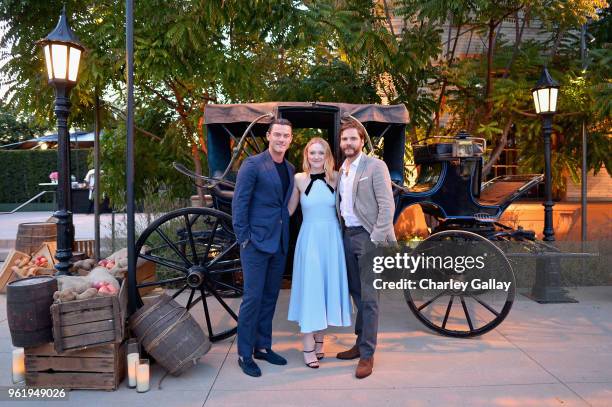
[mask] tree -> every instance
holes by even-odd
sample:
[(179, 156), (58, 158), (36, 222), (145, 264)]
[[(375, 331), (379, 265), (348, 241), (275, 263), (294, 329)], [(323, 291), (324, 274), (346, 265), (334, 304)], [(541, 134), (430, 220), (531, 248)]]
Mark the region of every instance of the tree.
[[(601, 0), (573, 0), (561, 2), (540, 0), (522, 1), (479, 1), (435, 0), (430, 1), (402, 0), (398, 11), (413, 29), (421, 24), (433, 24), (440, 28), (445, 22), (450, 24), (448, 38), (438, 40), (438, 44), (445, 40), (446, 52), (437, 61), (438, 75), (430, 77), (429, 88), (438, 93), (434, 117), (425, 134), (453, 135), (461, 128), (486, 137), (494, 147), (484, 169), (485, 176), (497, 161), (511, 133), (522, 151), (522, 168), (526, 171), (541, 171), (543, 151), (538, 120), (533, 111), (530, 89), (539, 77), (542, 65), (546, 64), (562, 86), (559, 110), (555, 120), (555, 148), (553, 159), (556, 182), (562, 180), (561, 173), (567, 173), (575, 179), (579, 149), (580, 125), (583, 118), (588, 117), (590, 150), (589, 165), (598, 170), (602, 163), (609, 162), (610, 144), (604, 129), (609, 128), (610, 84), (609, 69), (594, 68), (609, 63), (609, 51), (604, 47), (592, 50), (593, 68), (583, 74), (575, 33), (588, 18), (598, 19), (598, 10), (607, 4)], [(486, 39), (482, 55), (459, 60), (455, 52), (459, 37), (473, 32)], [(526, 25), (542, 23), (544, 41), (525, 40), (523, 35)], [(513, 42), (501, 35), (499, 30), (504, 18), (513, 17), (515, 33)], [(443, 112), (449, 114), (450, 122), (442, 128), (438, 120)]]
[(24, 117), (16, 112), (11, 108), (0, 102), (0, 145), (15, 143), (40, 136), (49, 128), (47, 126), (36, 123), (33, 117)]
[[(137, 136), (174, 148), (167, 154), (181, 161), (190, 156), (197, 172), (204, 172), (202, 153), (206, 154), (205, 130), (202, 115), (209, 102), (241, 102), (267, 100), (272, 97), (291, 97), (297, 100), (325, 100), (349, 97), (356, 101), (378, 101), (373, 81), (360, 62), (362, 55), (369, 55), (368, 64), (375, 63), (371, 50), (382, 30), (360, 45), (362, 30), (370, 17), (367, 7), (364, 11), (357, 6), (372, 3), (363, 1), (356, 5), (341, 4), (337, 1), (305, 2), (269, 0), (248, 1), (236, 0), (196, 2), (151, 0), (135, 4), (135, 89)], [(113, 3), (71, 0), (66, 3), (71, 26), (88, 49), (80, 70), (80, 79), (72, 94), (71, 123), (85, 127), (90, 126), (93, 118), (92, 110), (96, 94), (101, 96), (108, 121), (102, 125), (116, 128), (113, 118), (121, 121), (125, 103), (124, 9)], [(13, 78), (7, 100), (20, 111), (33, 113), (42, 120), (53, 123), (52, 89), (47, 85), (41, 52), (33, 44), (52, 29), (61, 6), (58, 0), (48, 2), (7, 0), (0, 5), (0, 19), (6, 23), (6, 29), (0, 41), (0, 46), (10, 48), (11, 57), (1, 69), (6, 76)], [(154, 108), (157, 116), (163, 118), (163, 126), (157, 126), (145, 119)], [(301, 92), (290, 94), (290, 83), (304, 85)], [(136, 171), (145, 171), (144, 163), (138, 161)], [(357, 52), (351, 52), (350, 47), (357, 44)], [(122, 132), (112, 131), (118, 139)], [(332, 75), (334, 82), (323, 76)], [(124, 158), (116, 156), (115, 162)]]

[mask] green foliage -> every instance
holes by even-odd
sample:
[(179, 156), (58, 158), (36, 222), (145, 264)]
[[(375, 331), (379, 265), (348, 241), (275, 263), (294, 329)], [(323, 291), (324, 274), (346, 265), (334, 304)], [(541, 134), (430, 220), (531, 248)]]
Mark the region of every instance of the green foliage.
[[(49, 174), (57, 169), (57, 150), (52, 150), (0, 150), (0, 160), (3, 164), (2, 178), (0, 176), (0, 203), (23, 203), (43, 190), (53, 190), (54, 187), (44, 187), (37, 184), (50, 182)], [(76, 176), (80, 183), (88, 170), (87, 161), (89, 150), (71, 150), (71, 174)], [(51, 202), (53, 197), (49, 194), (41, 196), (41, 202)]]
[[(445, 0), (352, 1), (238, 0), (210, 1), (147, 0), (135, 2), (135, 78), (137, 171), (136, 192), (139, 198), (146, 197), (145, 185), (167, 186), (171, 195), (182, 198), (193, 192), (186, 180), (180, 180), (169, 164), (177, 160), (191, 167), (205, 165), (205, 129), (200, 122), (207, 103), (234, 103), (276, 100), (404, 103), (410, 112), (409, 141), (424, 136), (451, 134), (462, 128), (484, 136), (494, 146), (508, 127), (522, 150), (525, 171), (538, 171), (542, 161), (538, 119), (534, 117), (529, 89), (538, 78), (542, 64), (547, 63), (562, 87), (556, 124), (554, 163), (556, 173), (575, 173), (572, 168), (579, 153), (580, 125), (586, 118), (589, 135), (589, 166), (596, 169), (610, 160), (609, 132), (612, 103), (609, 70), (611, 59), (609, 9), (590, 26), (597, 41), (589, 45), (588, 70), (583, 74), (575, 30), (607, 4), (604, 0), (529, 1)], [(47, 85), (41, 50), (32, 45), (52, 29), (63, 3), (67, 6), (70, 23), (88, 50), (81, 65), (79, 82), (72, 93), (71, 124), (91, 128), (95, 93), (103, 98), (103, 127), (111, 137), (104, 140), (102, 165), (107, 175), (100, 181), (114, 202), (122, 202), (124, 191), (125, 129), (121, 125), (125, 103), (125, 73), (124, 6), (113, 2), (6, 0), (0, 4), (0, 19), (7, 24), (0, 43), (12, 56), (0, 70), (12, 80), (7, 102), (17, 111), (30, 115), (42, 126), (54, 123), (52, 89)], [(477, 58), (458, 60), (440, 33), (449, 19), (455, 36), (457, 29), (474, 31), (494, 45)], [(545, 25), (544, 42), (522, 41), (514, 45), (497, 33), (505, 18), (514, 17), (525, 14), (529, 24), (537, 19)], [(393, 14), (406, 22), (402, 33), (389, 32), (386, 5), (393, 4)], [(435, 118), (444, 114), (453, 117), (444, 129)]]
[[(586, 61), (580, 60), (580, 25), (586, 22), (588, 17), (595, 17), (595, 11), (607, 3), (599, 0), (572, 0), (565, 2), (530, 1), (526, 2), (507, 1), (493, 2), (436, 1), (403, 1), (405, 16), (423, 18), (441, 24), (451, 16), (455, 25), (460, 24), (462, 30), (474, 30), (486, 39), (490, 33), (494, 38), (494, 49), (485, 48), (482, 55), (465, 59), (450, 58), (441, 60), (439, 75), (431, 84), (432, 89), (444, 92), (445, 98), (440, 98), (440, 110), (451, 118), (445, 127), (432, 126), (432, 134), (452, 135), (462, 128), (485, 137), (493, 147), (507, 136), (513, 139), (521, 152), (519, 164), (522, 172), (543, 172), (543, 143), (539, 118), (533, 112), (533, 102), (530, 90), (538, 79), (543, 65), (547, 65), (552, 75), (561, 85), (554, 125), (552, 162), (554, 184), (559, 189), (563, 189), (565, 175), (578, 182), (581, 151), (581, 130), (583, 122), (587, 122), (588, 142), (588, 167), (597, 171), (604, 165), (612, 175), (611, 148), (609, 134), (612, 106), (610, 73), (609, 68), (612, 58), (609, 29), (611, 22), (609, 9), (603, 11), (589, 27), (597, 40), (587, 45), (590, 49)], [(526, 18), (529, 25), (537, 17), (545, 29), (537, 40), (511, 42), (496, 31), (505, 16)], [(459, 28), (455, 26), (450, 39), (451, 46)], [(588, 64), (588, 70), (583, 70), (583, 62)], [(509, 134), (504, 134), (504, 128), (509, 128)]]
[[(135, 93), (137, 126), (149, 134), (137, 131), (137, 196), (142, 197), (144, 180), (166, 184), (174, 173), (169, 164), (173, 161), (181, 161), (193, 168), (196, 160), (206, 161), (193, 155), (194, 163), (187, 163), (194, 144), (200, 153), (204, 151), (205, 134), (198, 123), (208, 102), (241, 102), (280, 99), (332, 101), (380, 102), (375, 90), (378, 77), (390, 63), (392, 52), (398, 52), (388, 32), (371, 12), (372, 1), (340, 2), (329, 0), (318, 2), (296, 2), (292, 0), (228, 0), (221, 2), (190, 2), (159, 0), (135, 2)], [(121, 112), (125, 107), (125, 47), (123, 7), (114, 3), (72, 0), (66, 3), (70, 25), (88, 50), (81, 64), (78, 84), (72, 92), (71, 124), (90, 127), (93, 117), (91, 113), (96, 92), (105, 100), (102, 125), (107, 133), (115, 135), (104, 142), (102, 164), (108, 173), (100, 182), (115, 202), (121, 202), (124, 191), (123, 168), (118, 164), (124, 161), (123, 130), (115, 124), (125, 118), (107, 106), (114, 104)], [(32, 44), (53, 29), (63, 2), (54, 0), (44, 3), (31, 0), (6, 0), (0, 6), (0, 19), (6, 22), (7, 28), (0, 41), (0, 45), (9, 48), (12, 56), (2, 68), (4, 75), (13, 78), (7, 100), (20, 111), (33, 113), (41, 122), (53, 123), (53, 92), (46, 82), (42, 51)], [(172, 193), (185, 194), (185, 187), (172, 188)]]
[[(280, 78), (275, 87), (268, 93), (271, 100), (308, 101), (342, 102), (347, 103), (380, 103), (380, 99), (376, 92), (375, 85), (368, 76), (356, 72), (345, 62), (336, 59), (326, 64), (315, 65), (303, 76)], [(338, 84), (345, 84), (339, 87)]]
[(32, 117), (21, 117), (18, 112), (5, 105), (0, 102), (0, 145), (15, 143), (43, 135), (46, 129), (48, 130), (47, 126), (42, 126), (35, 123)]
[[(194, 192), (192, 184), (188, 178), (178, 173), (172, 166), (172, 161), (178, 161), (188, 165), (187, 161), (188, 155), (184, 152), (176, 151), (182, 146), (168, 142), (170, 137), (164, 138), (161, 143), (137, 134), (135, 138), (135, 193), (137, 202), (143, 202), (152, 191), (164, 190), (171, 198), (176, 197), (187, 198)], [(106, 134), (101, 143), (101, 168), (105, 175), (101, 179), (102, 192), (108, 195), (115, 208), (119, 209), (125, 207), (126, 197), (125, 180), (126, 130), (124, 124), (120, 125)]]

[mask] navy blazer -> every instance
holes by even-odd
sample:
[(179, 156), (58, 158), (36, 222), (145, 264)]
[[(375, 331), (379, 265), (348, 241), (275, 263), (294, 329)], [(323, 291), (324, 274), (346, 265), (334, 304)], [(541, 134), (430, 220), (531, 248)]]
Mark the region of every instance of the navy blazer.
[(287, 253), (289, 238), (289, 219), (288, 204), (294, 185), (294, 166), (284, 158), (284, 163), (287, 168), (290, 182), (287, 193), (283, 195), (281, 181), (269, 151), (267, 150), (259, 154), (246, 158), (240, 167), (237, 177), (232, 203), (232, 217), (233, 227), (238, 241), (241, 245), (247, 241), (260, 251), (271, 254), (276, 253), (281, 245), (283, 252)]

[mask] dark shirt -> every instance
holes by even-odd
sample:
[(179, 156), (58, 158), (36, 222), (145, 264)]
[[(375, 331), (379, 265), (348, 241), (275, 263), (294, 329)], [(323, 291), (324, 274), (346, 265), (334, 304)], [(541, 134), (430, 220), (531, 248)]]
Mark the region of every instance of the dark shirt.
[(278, 163), (274, 162), (277, 171), (281, 180), (283, 195), (283, 199), (286, 195), (289, 187), (289, 174), (287, 168), (287, 167), (284, 162)]

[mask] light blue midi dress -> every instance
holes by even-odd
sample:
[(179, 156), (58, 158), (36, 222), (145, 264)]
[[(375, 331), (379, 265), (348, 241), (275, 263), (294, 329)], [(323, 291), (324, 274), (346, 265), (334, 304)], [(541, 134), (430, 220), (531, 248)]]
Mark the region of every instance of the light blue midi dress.
[(295, 249), (291, 293), (288, 314), (288, 320), (298, 322), (302, 334), (325, 329), (329, 326), (351, 326), (351, 306), (349, 294), (344, 250), (340, 227), (335, 208), (335, 194), (324, 180), (316, 179), (312, 184), (308, 194), (301, 192), (300, 201), (303, 218)]

